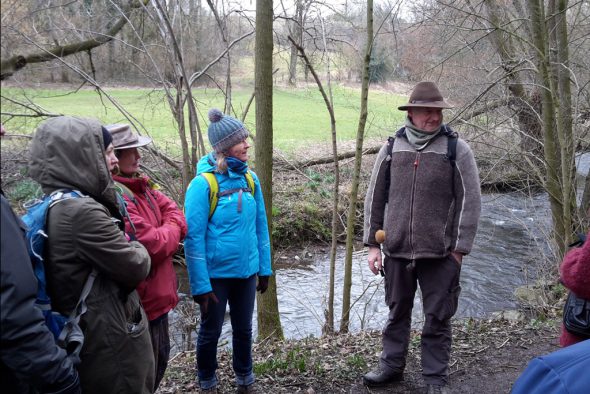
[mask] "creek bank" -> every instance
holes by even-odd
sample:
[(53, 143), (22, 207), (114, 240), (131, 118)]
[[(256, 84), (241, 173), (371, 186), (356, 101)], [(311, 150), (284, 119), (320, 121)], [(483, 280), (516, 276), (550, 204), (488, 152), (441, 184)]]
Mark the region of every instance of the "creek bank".
[[(362, 374), (377, 365), (381, 344), (380, 331), (363, 331), (354, 333), (283, 341), (274, 343), (265, 341), (255, 344), (253, 354), (258, 391), (264, 393), (406, 393), (421, 392), (424, 385), (421, 375), (419, 331), (412, 331), (404, 381), (379, 389), (368, 389), (362, 383)], [(469, 319), (455, 320), (453, 326), (453, 343), (450, 366), (450, 393), (508, 393), (514, 382), (532, 358), (557, 350), (560, 322), (554, 317), (545, 321), (530, 319), (523, 320), (491, 319)], [(178, 353), (171, 361), (158, 393), (198, 393), (198, 387), (195, 382), (195, 351)], [(230, 350), (220, 348), (218, 377), (220, 382), (219, 388), (221, 393), (235, 392)]]

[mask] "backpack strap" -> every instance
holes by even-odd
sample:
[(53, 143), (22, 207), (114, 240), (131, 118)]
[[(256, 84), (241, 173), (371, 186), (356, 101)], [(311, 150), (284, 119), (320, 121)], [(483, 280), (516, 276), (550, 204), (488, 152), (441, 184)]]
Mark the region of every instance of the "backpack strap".
[(137, 206), (137, 202), (135, 198), (134, 194), (129, 187), (118, 181), (114, 181), (114, 186), (116, 193), (117, 199), (120, 207), (120, 211), (121, 215), (129, 221), (134, 237), (136, 233), (136, 229), (132, 220), (131, 219), (127, 209), (127, 203), (123, 197), (125, 196)]
[[(87, 310), (86, 300), (89, 295), (98, 274), (97, 268), (93, 268), (86, 280), (76, 305), (65, 321), (57, 340), (58, 345), (65, 349), (68, 355), (75, 364), (80, 363), (79, 355), (82, 349), (84, 342), (84, 334), (79, 324), (81, 317)], [(49, 195), (50, 202), (45, 213), (44, 221), (46, 225), (50, 208), (63, 201), (74, 198), (88, 197), (77, 190), (69, 190), (61, 189), (55, 191)], [(41, 309), (53, 314), (51, 304), (43, 305)], [(40, 264), (44, 264), (42, 256), (37, 256), (40, 260)], [(44, 234), (45, 238), (48, 235)]]
[[(456, 159), (456, 151), (458, 139), (458, 134), (448, 126), (443, 124), (442, 127), (442, 134), (447, 137), (447, 152), (445, 157), (449, 162), (452, 168), (452, 194), (454, 199), (456, 198), (455, 185), (454, 179), (455, 175)], [(390, 162), (391, 165), (393, 146), (396, 138), (401, 137), (406, 135), (405, 127), (401, 127), (395, 134), (395, 136), (388, 137), (386, 160)], [(391, 181), (391, 173), (389, 173), (385, 180), (386, 186), (386, 191), (385, 202), (388, 203), (389, 192)]]
[[(210, 207), (209, 212), (209, 219), (211, 218), (217, 206), (218, 201), (219, 197), (224, 196), (235, 193), (250, 192), (254, 197), (255, 191), (255, 182), (252, 174), (249, 169), (244, 175), (248, 188), (237, 188), (225, 190), (223, 192), (219, 192), (219, 187), (217, 179), (214, 173), (210, 172), (205, 172), (200, 174), (207, 180), (207, 182), (209, 185), (209, 203)], [(241, 193), (238, 202), (238, 212), (241, 212)]]
[[(388, 139), (386, 151), (387, 155), (385, 160), (388, 161), (390, 166), (391, 166), (393, 146), (396, 138), (405, 135), (405, 127), (401, 127), (393, 136), (388, 137)], [(388, 203), (390, 184), (391, 186), (391, 172), (389, 172), (386, 177), (385, 182), (385, 203)]]
[(51, 201), (49, 207), (50, 209), (54, 205), (60, 202), (68, 199), (82, 197), (86, 197), (86, 195), (82, 194), (80, 191), (76, 190), (58, 189), (49, 195)]
[(97, 269), (93, 268), (84, 285), (78, 301), (75, 307), (71, 312), (64, 326), (57, 339), (58, 344), (64, 348), (65, 348), (69, 356), (72, 357), (74, 362), (79, 361), (79, 355), (82, 349), (84, 342), (84, 334), (79, 324), (82, 316), (85, 314), (88, 308), (86, 301), (94, 284), (95, 280), (98, 275)]
[(443, 133), (447, 138), (447, 151), (446, 158), (449, 162), (452, 168), (452, 191), (453, 199), (456, 199), (455, 182), (456, 156), (456, 150), (458, 139), (458, 134), (446, 125), (442, 125)]
[(206, 180), (209, 185), (209, 207), (210, 205), (209, 214), (209, 219), (211, 218), (216, 208), (218, 200), (219, 185), (215, 176), (213, 172), (206, 172), (201, 174)]
[(451, 166), (454, 168), (456, 164), (456, 150), (458, 138), (458, 134), (447, 125), (443, 125), (442, 128), (443, 128), (442, 133), (448, 138), (447, 147), (447, 152), (446, 157), (449, 161)]
[(245, 176), (248, 186), (252, 195), (254, 195), (255, 191), (255, 182), (252, 174), (250, 170), (247, 170), (247, 171), (244, 176)]
[(128, 199), (136, 203), (135, 197), (133, 192), (124, 184), (120, 182), (116, 181), (114, 181), (114, 186), (116, 190), (120, 195), (128, 197)]

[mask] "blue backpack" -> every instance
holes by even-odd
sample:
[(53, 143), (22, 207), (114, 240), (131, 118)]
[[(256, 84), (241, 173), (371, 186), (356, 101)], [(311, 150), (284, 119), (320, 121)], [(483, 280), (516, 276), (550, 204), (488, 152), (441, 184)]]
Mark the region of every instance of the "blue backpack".
[(25, 204), (27, 211), (21, 218), (27, 227), (26, 236), (27, 247), (29, 254), (38, 283), (36, 305), (44, 315), (46, 324), (55, 337), (56, 342), (70, 354), (78, 357), (85, 339), (79, 325), (80, 317), (87, 311), (85, 301), (91, 289), (97, 274), (94, 269), (87, 279), (77, 304), (69, 316), (65, 316), (53, 310), (51, 304), (51, 300), (47, 292), (47, 285), (44, 262), (44, 255), (46, 240), (48, 236), (46, 232), (47, 216), (49, 209), (56, 204), (67, 199), (85, 197), (80, 191), (59, 190)]

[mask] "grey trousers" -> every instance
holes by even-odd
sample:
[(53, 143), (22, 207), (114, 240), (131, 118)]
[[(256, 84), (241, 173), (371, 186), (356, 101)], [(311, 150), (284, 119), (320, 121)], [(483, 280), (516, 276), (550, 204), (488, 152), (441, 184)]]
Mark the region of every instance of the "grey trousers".
[(452, 341), (451, 318), (456, 312), (461, 288), (459, 283), (461, 266), (450, 254), (447, 258), (416, 260), (414, 264), (409, 260), (392, 258), (385, 256), (384, 266), (385, 278), (385, 298), (390, 311), (382, 336), (383, 349), (380, 359), (381, 369), (392, 372), (404, 372), (410, 337), (411, 319), (414, 298), (418, 283), (421, 289), (425, 319), (421, 337), (421, 360), (424, 380), (426, 384), (446, 384), (448, 379), (448, 366)]

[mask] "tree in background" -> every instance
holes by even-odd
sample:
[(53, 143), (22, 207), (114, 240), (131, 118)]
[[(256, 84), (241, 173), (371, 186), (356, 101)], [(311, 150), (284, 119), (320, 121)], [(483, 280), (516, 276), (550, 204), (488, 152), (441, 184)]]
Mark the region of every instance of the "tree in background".
[[(256, 133), (255, 150), (256, 172), (259, 177), (262, 191), (265, 200), (268, 225), (272, 243), (272, 197), (273, 145), (273, 104), (272, 100), (273, 92), (272, 74), (273, 26), (272, 0), (256, 0), (255, 78), (256, 118)], [(274, 275), (270, 277), (268, 290), (263, 294), (257, 294), (258, 326), (258, 334), (261, 339), (269, 338), (279, 340), (283, 338), (283, 334), (278, 307), (276, 283), (276, 278)], [(274, 252), (270, 252), (273, 257)]]
[(365, 127), (366, 126), (370, 71), (370, 63), (374, 37), (373, 34), (373, 0), (368, 0), (366, 13), (367, 39), (365, 52), (361, 93), (361, 106), (355, 147), (356, 151), (350, 195), (350, 202), (347, 223), (346, 252), (344, 265), (345, 273), (343, 287), (342, 316), (340, 324), (340, 332), (345, 333), (349, 330), (351, 303), (352, 269), (352, 257), (354, 237), (354, 226), (356, 218), (356, 206), (358, 199), (358, 192), (362, 155)]

